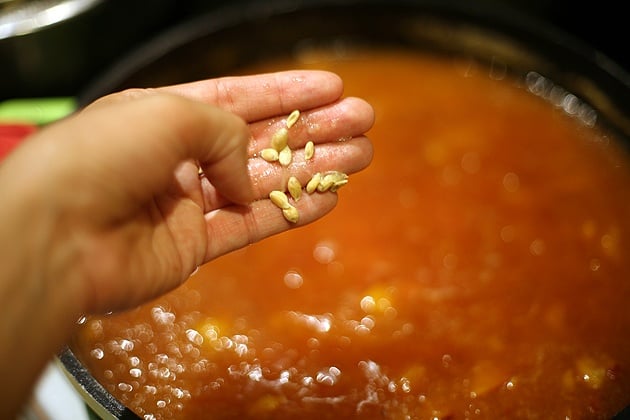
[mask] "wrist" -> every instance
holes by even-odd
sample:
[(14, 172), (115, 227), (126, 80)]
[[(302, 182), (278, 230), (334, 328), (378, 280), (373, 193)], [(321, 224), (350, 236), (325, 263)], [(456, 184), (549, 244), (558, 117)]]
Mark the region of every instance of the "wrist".
[(18, 410), (44, 365), (59, 349), (74, 331), (77, 319), (84, 308), (84, 291), (79, 280), (69, 269), (73, 256), (72, 243), (62, 239), (64, 227), (53, 203), (47, 203), (40, 184), (34, 189), (35, 177), (18, 173), (10, 167), (23, 168), (23, 164), (14, 165), (8, 158), (0, 168), (0, 193), (3, 197), (3, 204), (0, 208), (0, 247), (0, 306), (3, 312), (0, 328), (0, 374), (5, 384), (0, 386), (4, 401), (8, 401)]

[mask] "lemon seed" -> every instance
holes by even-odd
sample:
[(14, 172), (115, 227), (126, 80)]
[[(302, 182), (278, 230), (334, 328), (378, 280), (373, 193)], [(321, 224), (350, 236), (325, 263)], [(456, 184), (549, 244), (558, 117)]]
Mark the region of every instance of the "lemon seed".
[(289, 207), (282, 210), (284, 218), (290, 222), (295, 223), (297, 222), (299, 218), (299, 214), (297, 208), (293, 206), (289, 205)]
[(307, 184), (306, 187), (306, 192), (310, 194), (314, 192), (317, 188), (321, 180), (321, 174), (319, 173), (315, 173)]
[(265, 148), (260, 151), (260, 155), (265, 161), (270, 162), (278, 161), (279, 157), (278, 151), (272, 148)]
[(313, 157), (314, 153), (314, 144), (312, 141), (308, 141), (305, 146), (304, 156), (306, 160), (310, 160)]
[(348, 175), (344, 173), (337, 171), (329, 171), (324, 174), (322, 182), (329, 183), (331, 180), (333, 184), (328, 189), (333, 192), (337, 191), (340, 188), (348, 183)]
[(322, 192), (328, 191), (334, 184), (334, 182), (331, 178), (327, 179), (322, 178), (320, 182), (317, 186), (317, 191)]
[(344, 180), (337, 181), (330, 187), (330, 191), (332, 192), (335, 192), (340, 188), (348, 183), (348, 180), (346, 179)]
[(338, 182), (344, 183), (344, 180), (346, 183), (348, 179), (348, 175), (342, 172), (336, 171), (328, 171), (322, 174), (322, 180), (326, 179), (327, 180), (331, 180), (335, 183), (340, 183)]
[(279, 152), (283, 150), (287, 145), (288, 143), (288, 132), (287, 128), (283, 127), (274, 133), (271, 139), (271, 147)]
[(288, 201), (288, 198), (284, 192), (278, 190), (274, 190), (270, 192), (269, 197), (273, 204), (283, 210), (288, 208), (291, 206)]
[(291, 163), (292, 157), (292, 152), (289, 146), (285, 146), (279, 153), (279, 163), (283, 166), (287, 166)]
[(300, 112), (299, 110), (295, 110), (291, 112), (291, 113), (288, 117), (286, 123), (287, 128), (289, 128), (289, 129), (296, 123), (299, 118), (300, 114)]
[(322, 192), (330, 190), (334, 192), (344, 185), (348, 183), (348, 175), (344, 173), (337, 171), (328, 171), (322, 175), (321, 181), (317, 187), (318, 191)]
[(300, 199), (302, 192), (302, 186), (298, 179), (294, 176), (291, 176), (288, 181), (287, 186), (287, 188), (290, 194), (295, 201), (297, 201)]

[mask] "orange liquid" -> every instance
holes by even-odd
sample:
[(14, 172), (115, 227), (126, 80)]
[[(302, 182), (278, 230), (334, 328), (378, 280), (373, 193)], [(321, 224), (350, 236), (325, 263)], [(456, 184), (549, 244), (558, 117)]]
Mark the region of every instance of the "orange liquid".
[(276, 63), (253, 71), (295, 67), (325, 68), (337, 72), (345, 80), (346, 94), (366, 98), (375, 108), (377, 120), (369, 134), (376, 148), (372, 166), (353, 176), (341, 191), (338, 208), (319, 222), (260, 242), (207, 264), (183, 286), (164, 297), (127, 313), (89, 319), (81, 327), (73, 348), (93, 374), (116, 397), (140, 415), (151, 414), (158, 418), (408, 419), (517, 418), (609, 418), (630, 402), (630, 263), (624, 255), (630, 244), (630, 172), (627, 155), (609, 135), (590, 128), (509, 80), (492, 80), (483, 67), (399, 52), (376, 52), (342, 60), (320, 56), (317, 60)]

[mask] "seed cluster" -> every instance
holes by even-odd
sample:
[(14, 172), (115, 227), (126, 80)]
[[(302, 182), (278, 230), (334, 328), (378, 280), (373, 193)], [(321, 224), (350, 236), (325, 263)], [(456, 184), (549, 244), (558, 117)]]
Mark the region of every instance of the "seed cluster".
[(317, 191), (324, 192), (329, 190), (333, 192), (337, 191), (337, 190), (348, 182), (348, 178), (347, 174), (341, 172), (335, 171), (328, 171), (321, 175), (321, 179), (317, 186)]
[[(297, 208), (290, 203), (286, 192), (287, 190), (294, 202), (299, 201), (302, 195), (303, 187), (308, 194), (312, 194), (316, 191), (321, 192), (330, 191), (334, 192), (344, 185), (348, 183), (348, 175), (338, 171), (330, 171), (323, 173), (315, 173), (304, 188), (296, 176), (291, 176), (287, 183), (285, 191), (275, 190), (270, 192), (269, 197), (272, 203), (282, 210), (284, 218), (293, 223), (297, 223), (299, 216)], [(271, 147), (262, 149), (259, 154), (266, 162), (278, 162), (281, 166), (286, 167), (291, 163), (293, 156), (292, 151), (288, 145), (289, 135), (289, 130), (298, 120), (300, 116), (300, 110), (295, 110), (291, 112), (286, 121), (286, 127), (281, 128), (273, 134), (270, 143)], [(305, 146), (304, 153), (305, 160), (309, 160), (313, 158), (315, 151), (314, 142), (308, 141)]]

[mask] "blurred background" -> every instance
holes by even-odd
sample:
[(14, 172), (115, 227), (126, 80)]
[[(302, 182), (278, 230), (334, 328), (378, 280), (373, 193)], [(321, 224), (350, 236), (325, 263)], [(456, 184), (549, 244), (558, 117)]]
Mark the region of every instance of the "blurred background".
[[(149, 2), (138, 0), (0, 0), (0, 100), (19, 97), (75, 96), (113, 64), (166, 29), (199, 15), (243, 0), (154, 0)], [(470, 5), (510, 6), (521, 12), (548, 22), (600, 51), (626, 69), (630, 69), (630, 56), (626, 43), (629, 33), (625, 15), (621, 11), (621, 3), (608, 0), (576, 2), (569, 0), (469, 0)]]
[[(250, 0), (0, 0), (0, 110), (7, 99), (20, 98), (79, 97), (114, 66), (160, 34), (197, 16)], [(507, 7), (553, 26), (601, 53), (630, 74), (630, 52), (626, 42), (630, 33), (626, 16), (621, 10), (623, 2), (607, 0), (577, 2), (569, 0), (467, 0), (469, 7)], [(24, 414), (24, 419), (87, 419), (90, 413), (56, 366), (52, 363), (44, 374), (33, 396), (33, 402)], [(31, 131), (17, 130), (14, 125), (2, 132), (2, 116), (0, 112), (0, 158), (3, 145)], [(196, 65), (192, 62), (181, 65)], [(257, 0), (262, 3), (268, 0)]]

